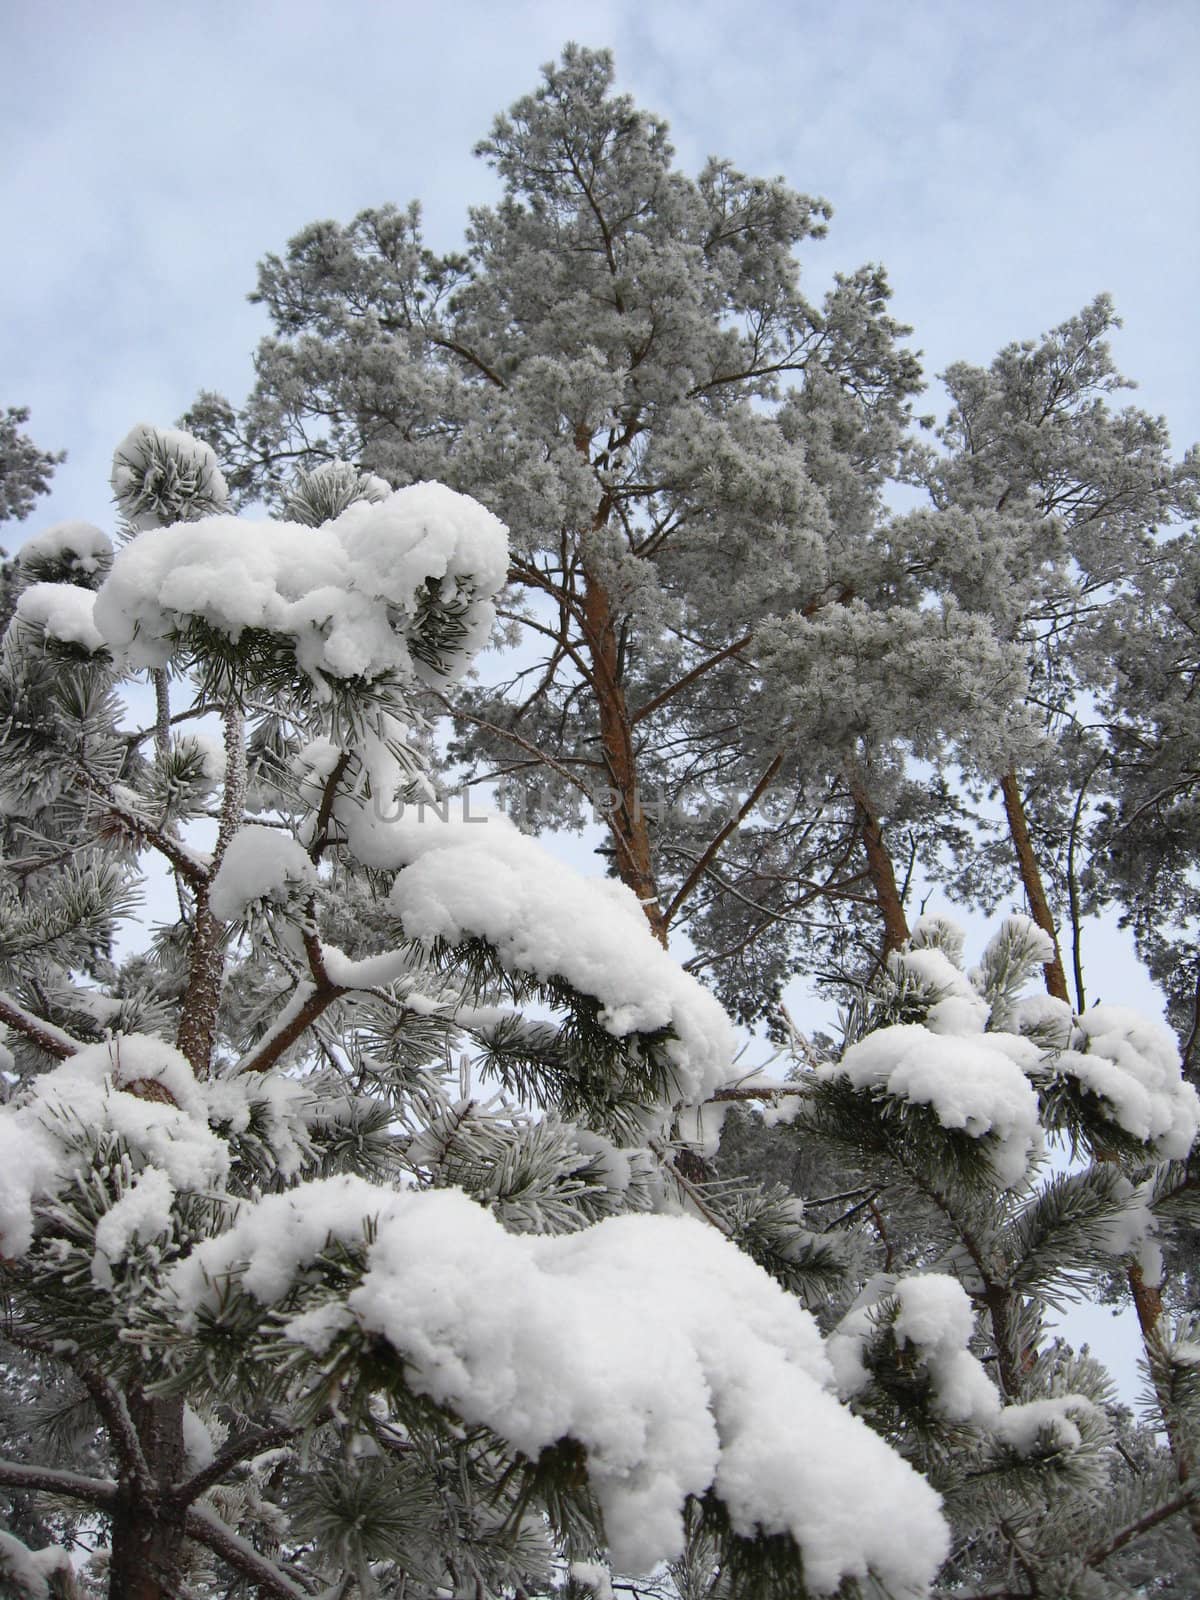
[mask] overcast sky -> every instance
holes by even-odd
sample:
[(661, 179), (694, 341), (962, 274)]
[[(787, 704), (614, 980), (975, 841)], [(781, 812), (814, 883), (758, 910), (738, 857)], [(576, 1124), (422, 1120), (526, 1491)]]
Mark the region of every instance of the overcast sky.
[(883, 261), (931, 375), (956, 357), (985, 362), (1006, 340), (1037, 336), (1107, 289), (1125, 320), (1117, 359), (1140, 384), (1139, 404), (1168, 417), (1177, 446), (1200, 437), (1195, 296), (1200, 277), (1196, 173), (1200, 144), (1200, 8), (1183, 0), (1013, 0), (987, 5), (928, 0), (795, 0), (790, 4), (593, 0), (586, 4), (290, 0), (191, 5), (105, 0), (5, 0), (0, 9), (3, 258), (0, 405), (31, 405), (31, 431), (43, 447), (69, 450), (54, 497), (26, 524), (3, 530), (10, 546), (51, 519), (108, 519), (107, 473), (112, 447), (135, 420), (174, 421), (201, 386), (242, 397), (264, 317), (246, 302), (259, 258), (316, 217), (348, 218), (365, 205), (422, 198), (432, 244), (459, 244), (466, 207), (495, 193), (490, 172), (469, 153), (497, 111), (537, 83), (539, 67), (569, 39), (615, 49), (620, 86), (669, 120), (681, 165), (691, 172), (711, 153), (833, 201), (831, 237), (805, 252), (810, 290), (866, 260)]

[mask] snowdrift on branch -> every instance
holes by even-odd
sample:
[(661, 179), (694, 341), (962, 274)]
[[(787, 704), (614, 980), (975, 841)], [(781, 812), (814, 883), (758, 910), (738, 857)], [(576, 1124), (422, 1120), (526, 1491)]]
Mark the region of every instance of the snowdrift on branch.
[(675, 1036), (663, 1048), (673, 1067), (682, 1101), (702, 1100), (727, 1081), (737, 1046), (732, 1027), (717, 999), (671, 957), (653, 937), (634, 893), (618, 881), (584, 878), (497, 813), (470, 820), (425, 818), (410, 808), (390, 819), (363, 807), (345, 807), (342, 813), (352, 852), (362, 864), (378, 870), (399, 870), (388, 901), (410, 937), (456, 944), (471, 937), (486, 940), (507, 970), (529, 972), (544, 980), (556, 977), (600, 1002), (599, 1024), (616, 1039), (670, 1028)]
[(495, 617), (491, 602), (507, 575), (507, 535), (504, 526), (478, 503), (439, 484), (423, 483), (399, 490), (380, 503), (355, 502), (333, 522), (319, 527), (219, 516), (147, 530), (119, 553), (96, 602), (95, 623), (120, 664), (133, 668), (164, 667), (197, 623), (235, 643), (250, 629), (291, 640), (299, 667), (320, 693), (327, 679), (371, 681), (386, 675), (440, 682), (458, 677), (488, 638)]
[(218, 1315), (235, 1284), (267, 1307), (285, 1298), (298, 1274), (333, 1240), (362, 1244), (368, 1219), (375, 1219), (360, 1282), (343, 1301), (302, 1312), (286, 1330), (297, 1343), (323, 1348), (349, 1325), (385, 1340), (404, 1363), (407, 1383), (471, 1422), (487, 1425), (530, 1458), (565, 1438), (583, 1444), (615, 1564), (643, 1572), (682, 1550), (684, 1498), (715, 1490), (739, 1533), (790, 1533), (803, 1553), (806, 1584), (819, 1593), (833, 1590), (844, 1576), (874, 1572), (897, 1594), (922, 1594), (947, 1552), (946, 1532), (932, 1488), (832, 1394), (832, 1372), (812, 1316), (718, 1232), (686, 1216), (621, 1216), (568, 1236), (512, 1236), (485, 1210), (455, 1190), (389, 1193), (343, 1176), (248, 1205), (232, 1228), (173, 1270), (167, 1289), (182, 1316)]

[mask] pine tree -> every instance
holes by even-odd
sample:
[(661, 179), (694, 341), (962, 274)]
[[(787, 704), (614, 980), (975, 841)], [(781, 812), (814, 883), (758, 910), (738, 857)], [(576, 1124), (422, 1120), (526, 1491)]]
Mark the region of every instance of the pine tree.
[[(343, 458), (396, 484), (433, 476), (481, 498), (507, 520), (515, 541), (503, 615), (526, 647), (505, 683), (457, 699), (458, 753), (474, 775), (507, 778), (529, 827), (560, 824), (595, 807), (607, 827), (611, 870), (641, 898), (656, 935), (683, 929), (712, 959), (708, 975), (745, 1015), (765, 1013), (807, 943), (861, 960), (846, 911), (875, 893), (863, 842), (876, 826), (854, 728), (828, 753), (810, 713), (824, 682), (790, 721), (779, 716), (781, 652), (810, 621), (813, 656), (847, 634), (849, 654), (869, 632), (868, 650), (907, 629), (919, 667), (919, 703), (942, 706), (957, 732), (964, 682), (982, 691), (1006, 663), (987, 657), (981, 673), (962, 674), (961, 655), (981, 644), (957, 616), (925, 616), (911, 587), (901, 594), (873, 542), (883, 482), (895, 474), (918, 366), (889, 310), (887, 276), (876, 266), (842, 276), (819, 306), (804, 297), (796, 252), (824, 234), (828, 205), (714, 159), (694, 178), (676, 170), (665, 124), (614, 91), (611, 56), (571, 46), (477, 147), (504, 185), (499, 205), (472, 211), (466, 253), (437, 256), (424, 244), (417, 207), (367, 210), (347, 225), (317, 222), (261, 264), (257, 293), (275, 328), (257, 352), (258, 384), (241, 412), (211, 394), (186, 419), (229, 462), (236, 494), (272, 494), (293, 463)], [(769, 645), (761, 625), (790, 623)], [(867, 604), (895, 610), (872, 623)]]
[(21, 430), (21, 425), (28, 421), (29, 409), (9, 407), (0, 416), (0, 522), (11, 518), (20, 520), (28, 516), (38, 496), (47, 492), (55, 467), (65, 459), (65, 453), (51, 453), (40, 450), (31, 438)]
[[(5, 638), (3, 1018), (11, 1051), (0, 1121), (6, 1407), (13, 1446), (0, 1475), (11, 1509), (0, 1558), (19, 1593), (76, 1583), (115, 1598), (226, 1592), (229, 1576), (256, 1593), (542, 1594), (572, 1559), (583, 1582), (604, 1550), (633, 1568), (679, 1554), (691, 1529), (750, 1592), (796, 1594), (868, 1569), (916, 1593), (937, 1564), (943, 1535), (934, 1497), (892, 1450), (836, 1403), (808, 1314), (710, 1223), (681, 1215), (680, 1129), (730, 1074), (734, 1041), (720, 1007), (660, 949), (629, 892), (575, 878), (498, 816), (480, 828), (419, 810), (428, 783), (413, 738), (416, 684), (449, 685), (486, 639), (507, 566), (504, 527), (474, 502), (433, 484), (380, 496), (350, 475), (331, 499), (329, 477), (296, 485), (291, 523), (243, 523), (224, 512), (225, 485), (210, 450), (185, 434), (138, 427), (117, 450), (113, 481), (126, 541), (115, 551), (97, 528), (66, 523), (24, 546), (15, 613)], [(164, 864), (179, 910), (146, 950), (122, 956), (113, 940), (152, 855)], [(882, 1531), (825, 1528), (853, 1472), (905, 1508), (918, 1537), (906, 1550)], [(741, 1410), (758, 1387), (760, 1409), (783, 1396), (831, 1442), (814, 1454), (790, 1424), (745, 1428)], [(79, 1579), (59, 1569), (72, 1543), (101, 1551)], [(768, 1457), (788, 1485), (759, 1503)]]
[(1103, 701), (1109, 753), (1089, 855), (1089, 886), (1096, 897), (1114, 899), (1135, 936), (1138, 952), (1167, 998), (1168, 1016), (1180, 1037), (1186, 1069), (1195, 1077), (1200, 1036), (1200, 977), (1192, 933), (1196, 917), (1195, 862), (1198, 854), (1195, 821), (1198, 732), (1192, 710), (1196, 616), (1197, 538), (1193, 527), (1160, 544), (1138, 570), (1125, 602), (1106, 620), (1098, 641), (1112, 663), (1111, 681)]
[[(1108, 338), (1120, 325), (1109, 296), (1103, 295), (1041, 339), (1007, 345), (986, 369), (957, 362), (943, 375), (952, 403), (939, 448), (912, 453), (909, 468), (930, 493), (933, 508), (899, 520), (895, 532), (912, 559), (926, 562), (933, 585), (989, 619), (999, 637), (1021, 645), (1028, 658), (1028, 710), (1039, 737), (978, 774), (1002, 797), (1006, 834), (968, 872), (992, 903), (1006, 894), (1015, 866), (1030, 913), (1057, 945), (1045, 977), (1051, 994), (1085, 1005), (1081, 926), (1104, 877), (1089, 836), (1098, 803), (1119, 777), (1128, 756), (1113, 744), (1110, 710), (1137, 669), (1131, 663), (1136, 646), (1153, 655), (1146, 626), (1131, 629), (1131, 597), (1153, 586), (1171, 533), (1197, 509), (1195, 455), (1173, 462), (1166, 422), (1132, 406), (1113, 408), (1113, 398), (1134, 385), (1115, 366)], [(1070, 987), (1058, 928), (1069, 929)]]
[[(1121, 1570), (1195, 1508), (1196, 1343), (1187, 1324), (1160, 1329), (1152, 1378), (1175, 1456), (1129, 1427), (1095, 1364), (1045, 1339), (1041, 1313), (1130, 1260), (1152, 1281), (1158, 1244), (1192, 1201), (1184, 1167), (1200, 1117), (1169, 1037), (1112, 1006), (1081, 1014), (1023, 991), (1046, 955), (1046, 937), (1024, 918), (1007, 922), (969, 976), (949, 925), (921, 923), (848, 1017), (845, 1047), (775, 1083), (734, 1083), (735, 1036), (718, 1004), (663, 951), (627, 888), (569, 872), (502, 817), (447, 819), (430, 795), (415, 701), (421, 684), (445, 694), (487, 639), (508, 565), (504, 527), (473, 500), (432, 483), (394, 492), (343, 467), (297, 481), (284, 523), (233, 518), (213, 452), (185, 434), (138, 427), (117, 450), (113, 482), (124, 525), (118, 549), (87, 524), (61, 524), (24, 546), (0, 667), (4, 704), (0, 1014), (11, 1050), (0, 1122), (6, 1517), (0, 1571), (14, 1593), (348, 1595), (528, 1597), (604, 1591), (611, 1574), (671, 1565), (654, 1582), (693, 1597), (1123, 1595)], [(795, 1196), (706, 1171), (723, 1112), (760, 1100), (817, 1172), (831, 1149), (858, 1174), (850, 1192)], [(135, 954), (114, 940), (155, 858), (179, 911)], [(1080, 1170), (1051, 1177), (1040, 1158), (1047, 1132), (1073, 1143)], [(70, 1571), (69, 1547), (97, 1549), (90, 1566)]]
[(723, 1141), (712, 1192), (738, 1191), (741, 1173), (772, 1167), (781, 1180), (774, 1204), (793, 1207), (849, 1270), (806, 1292), (822, 1323), (842, 1394), (940, 1488), (952, 1530), (951, 1553), (932, 1590), (935, 1595), (1093, 1597), (1192, 1594), (1198, 1518), (1194, 1464), (1200, 1441), (1194, 1311), (1160, 1316), (1148, 1339), (1147, 1425), (1135, 1427), (1099, 1363), (1047, 1333), (1046, 1315), (1077, 1299), (1109, 1298), (1134, 1278), (1157, 1294), (1164, 1258), (1196, 1225), (1195, 1178), (1187, 1163), (1198, 1103), (1181, 1074), (1171, 1034), (1109, 1004), (1075, 1016), (1066, 1003), (1026, 989), (1052, 951), (1048, 936), (1026, 917), (1010, 917), (971, 971), (963, 970), (963, 934), (943, 919), (924, 919), (845, 1018), (845, 1038), (821, 1060), (805, 1045), (793, 1081), (759, 1120), (739, 1115)]

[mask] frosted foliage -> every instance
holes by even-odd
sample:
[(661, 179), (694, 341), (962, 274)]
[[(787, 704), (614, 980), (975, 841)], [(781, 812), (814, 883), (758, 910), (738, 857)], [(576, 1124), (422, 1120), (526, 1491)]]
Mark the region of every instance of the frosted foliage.
[(175, 736), (172, 743), (181, 754), (194, 753), (199, 759), (204, 777), (214, 784), (224, 780), (227, 768), (227, 756), (222, 742), (208, 734), (192, 732)]
[(286, 1292), (295, 1274), (330, 1238), (361, 1242), (366, 1217), (377, 1219), (364, 1276), (345, 1303), (363, 1332), (383, 1337), (403, 1359), (409, 1382), (471, 1423), (485, 1424), (530, 1457), (567, 1436), (585, 1446), (615, 1568), (642, 1571), (681, 1552), (683, 1500), (714, 1488), (739, 1532), (791, 1533), (803, 1552), (806, 1578), (816, 1592), (832, 1591), (844, 1576), (875, 1572), (898, 1596), (923, 1594), (947, 1550), (947, 1535), (933, 1490), (829, 1392), (832, 1375), (812, 1316), (718, 1233), (689, 1218), (615, 1217), (568, 1237), (509, 1235), (490, 1214), (456, 1191), (379, 1191), (357, 1179), (339, 1177), (256, 1202), (223, 1237), (203, 1243), (171, 1276), (182, 1314), (216, 1303), (225, 1273), (240, 1271), (244, 1289), (268, 1305)]
[(964, 930), (950, 918), (937, 914), (926, 914), (919, 917), (912, 927), (909, 943), (910, 950), (933, 948), (941, 950), (954, 966), (961, 967), (965, 940)]
[(940, 1035), (921, 1025), (906, 1024), (882, 1028), (849, 1047), (840, 1062), (824, 1064), (817, 1072), (822, 1079), (847, 1078), (858, 1089), (876, 1089), (909, 1103), (928, 1105), (944, 1128), (961, 1131), (985, 1144), (996, 1177), (1006, 1186), (1016, 1185), (1025, 1176), (1031, 1158), (1041, 1150), (1038, 1097), (1025, 1073), (1037, 1070), (1041, 1055), (1032, 1043), (1014, 1035), (982, 1033), (970, 1036)]
[(102, 1218), (96, 1228), (95, 1239), (97, 1251), (111, 1263), (121, 1262), (134, 1240), (148, 1240), (171, 1230), (171, 1208), (175, 1192), (168, 1175), (158, 1167), (148, 1167), (137, 1175), (132, 1185)]
[(71, 520), (49, 526), (37, 535), (25, 541), (18, 553), (18, 561), (24, 571), (40, 576), (43, 569), (58, 569), (64, 567), (73, 572), (90, 577), (107, 568), (112, 560), (112, 542), (108, 535), (94, 525), (85, 521)]
[(948, 738), (977, 758), (1002, 760), (1018, 736), (1010, 708), (1019, 699), (1025, 683), (1025, 662), (1016, 650), (997, 640), (985, 620), (950, 603), (939, 610), (897, 606), (875, 609), (857, 600), (807, 616), (800, 612), (766, 620), (756, 634), (756, 653), (790, 733), (812, 745), (850, 753), (861, 741), (873, 746), (898, 742), (923, 759), (940, 760)]
[(284, 506), (284, 519), (315, 527), (334, 519), (358, 499), (377, 503), (387, 498), (392, 492), (391, 487), (385, 480), (371, 474), (361, 472), (351, 464), (343, 461), (330, 461), (298, 476), (290, 491)]
[(114, 452), (111, 483), (115, 500), (128, 526), (136, 531), (162, 527), (181, 521), (195, 521), (227, 509), (229, 499), (227, 486), (211, 447), (186, 432), (142, 423), (134, 427)]
[(87, 1163), (86, 1141), (108, 1133), (123, 1142), (137, 1171), (134, 1184), (107, 1214), (97, 1236), (97, 1249), (111, 1264), (123, 1258), (132, 1239), (148, 1237), (167, 1228), (173, 1192), (211, 1193), (223, 1190), (229, 1170), (229, 1145), (217, 1129), (243, 1133), (256, 1117), (282, 1177), (295, 1175), (307, 1151), (306, 1118), (312, 1114), (312, 1101), (304, 1086), (279, 1076), (267, 1080), (212, 1077), (199, 1084), (182, 1054), (164, 1040), (130, 1033), (83, 1049), (40, 1076), (14, 1100), (0, 1107), (0, 1257), (20, 1257), (32, 1244), (35, 1203), (59, 1193)]
[(1007, 946), (1012, 946), (1018, 957), (1027, 967), (1050, 962), (1055, 958), (1055, 946), (1052, 937), (1029, 917), (1021, 916), (1011, 916), (1005, 920), (990, 943), (984, 959), (986, 965), (989, 955), (995, 952), (994, 959), (999, 959)]
[(562, 979), (601, 1002), (600, 1024), (616, 1038), (671, 1027), (678, 1037), (666, 1047), (677, 1075), (681, 1100), (701, 1100), (727, 1080), (736, 1046), (730, 1021), (716, 999), (657, 944), (634, 893), (615, 881), (584, 878), (520, 832), (502, 815), (444, 822), (431, 815), (420, 821), (411, 808), (390, 822), (366, 808), (344, 812), (350, 848), (362, 864), (379, 869), (400, 869), (388, 901), (409, 935), (427, 941), (440, 938), (453, 943), (472, 936), (486, 938), (507, 968)]
[[(500, 521), (473, 500), (436, 484), (418, 484), (398, 491), (379, 504), (356, 502), (334, 522), (313, 529), (293, 523), (255, 522), (224, 516), (146, 532), (120, 552), (96, 602), (96, 623), (121, 663), (136, 668), (166, 665), (191, 622), (200, 621), (236, 642), (247, 629), (263, 630), (292, 640), (299, 667), (319, 689), (325, 678), (371, 680), (389, 673), (439, 682), (459, 674), (488, 639), (495, 614), (490, 602), (507, 575), (507, 533)], [(421, 660), (423, 614), (430, 604), (430, 584), (436, 599), (456, 606), (456, 632), (440, 667)]]
[(1183, 1160), (1188, 1154), (1200, 1129), (1200, 1095), (1183, 1077), (1176, 1038), (1164, 1028), (1125, 1008), (1104, 1004), (1092, 1008), (1077, 1019), (1074, 1048), (1062, 1051), (1050, 1064), (1054, 1074), (1072, 1079), (1101, 1102), (1111, 1120), (1123, 1130), (1151, 1146), (1161, 1158)]
[(229, 843), (210, 888), (209, 906), (214, 916), (222, 920), (236, 920), (252, 903), (265, 901), (281, 906), (298, 892), (316, 885), (316, 872), (302, 846), (289, 835), (275, 828), (259, 825), (248, 825), (240, 830)]
[(176, 1188), (202, 1191), (222, 1185), (228, 1170), (227, 1145), (208, 1128), (205, 1101), (184, 1057), (163, 1041), (146, 1036), (126, 1035), (84, 1049), (37, 1078), (23, 1101), (0, 1108), (0, 1138), (11, 1153), (2, 1190), (6, 1198), (0, 1254), (12, 1256), (27, 1250), (32, 1236), (32, 1201), (51, 1194), (86, 1164), (86, 1156), (71, 1147), (73, 1138), (107, 1132), (120, 1138), (138, 1160), (160, 1168)]
[(94, 621), (95, 595), (88, 590), (69, 583), (34, 583), (24, 590), (17, 600), (16, 615), (22, 622), (43, 629), (47, 637), (65, 643), (76, 644), (93, 653), (104, 648), (105, 642)]
[[(246, 1133), (253, 1119), (261, 1130), (280, 1176), (291, 1180), (312, 1156), (308, 1133), (309, 1122), (318, 1112), (318, 1104), (304, 1084), (282, 1075), (210, 1077), (202, 1085), (210, 1124), (232, 1134)], [(324, 1102), (327, 1111), (331, 1102)]]
[(940, 998), (952, 995), (970, 997), (974, 994), (964, 974), (941, 949), (934, 947), (915, 947), (899, 953), (892, 958), (897, 969), (910, 975)]

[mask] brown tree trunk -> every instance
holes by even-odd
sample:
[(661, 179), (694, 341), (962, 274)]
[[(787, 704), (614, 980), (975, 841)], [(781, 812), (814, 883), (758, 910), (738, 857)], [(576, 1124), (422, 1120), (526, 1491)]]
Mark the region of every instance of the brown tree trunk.
[[(1043, 967), (1047, 991), (1053, 997), (1070, 1003), (1065, 974), (1040, 870), (1030, 837), (1016, 775), (1012, 770), (1002, 779), (1002, 792), (1021, 877), (1035, 922), (1054, 940), (1055, 958)], [(1146, 1283), (1141, 1266), (1132, 1262), (1125, 1272), (1152, 1374), (1163, 1343), (1163, 1304), (1160, 1289)], [(1192, 1477), (1194, 1464), (1189, 1450), (1170, 1420), (1170, 1399), (1154, 1384), (1173, 1462), (1181, 1486)], [(1200, 1544), (1200, 1501), (1191, 1501), (1187, 1514), (1193, 1534)], [(1100, 1161), (1116, 1161), (1116, 1156), (1099, 1148), (1095, 1154)]]
[[(209, 881), (196, 885), (188, 980), (175, 1043), (188, 1060), (197, 1079), (208, 1076), (221, 996), (227, 930), (209, 910)], [(231, 696), (223, 708), (226, 773), (217, 837), (210, 871), (215, 873), (229, 844), (243, 822), (246, 774), (246, 753), (244, 739), (244, 711)]]
[(602, 747), (610, 792), (605, 816), (615, 848), (615, 864), (619, 877), (639, 897), (652, 931), (663, 945), (667, 945), (667, 925), (657, 888), (646, 816), (640, 803), (632, 738), (632, 722), (620, 674), (616, 630), (607, 587), (584, 560), (583, 630), (594, 675)]
[(881, 965), (890, 954), (902, 948), (909, 938), (909, 930), (890, 854), (883, 838), (881, 825), (861, 776), (852, 770), (848, 775), (851, 796), (856, 809), (867, 858), (869, 876), (884, 926), (884, 939), (880, 957)]
[(207, 1076), (211, 1057), (221, 990), (226, 931), (208, 909), (208, 889), (205, 885), (198, 888), (195, 900), (187, 986), (176, 1038), (176, 1046), (188, 1060), (197, 1079)]
[[(1156, 1375), (1156, 1366), (1164, 1356), (1163, 1304), (1160, 1288), (1146, 1283), (1141, 1266), (1134, 1262), (1127, 1268), (1127, 1278), (1138, 1319), (1151, 1376), (1177, 1477), (1182, 1487), (1188, 1485), (1193, 1478), (1196, 1464), (1188, 1441), (1181, 1434), (1172, 1416), (1170, 1398), (1162, 1389)], [(1195, 1540), (1200, 1546), (1200, 1500), (1192, 1499), (1187, 1509), (1188, 1521)]]
[(184, 1542), (185, 1508), (173, 1504), (165, 1492), (183, 1476), (183, 1400), (149, 1398), (135, 1391), (128, 1396), (129, 1411), (140, 1441), (149, 1479), (125, 1481), (112, 1516), (108, 1600), (174, 1600), (179, 1595)]
[(1071, 1003), (1055, 928), (1039, 866), (1030, 838), (1024, 806), (1015, 772), (1010, 770), (1001, 780), (1001, 788), (1008, 822), (1021, 877), (1033, 920), (1053, 941), (1054, 957), (1043, 967), (1047, 991), (1053, 997)]

